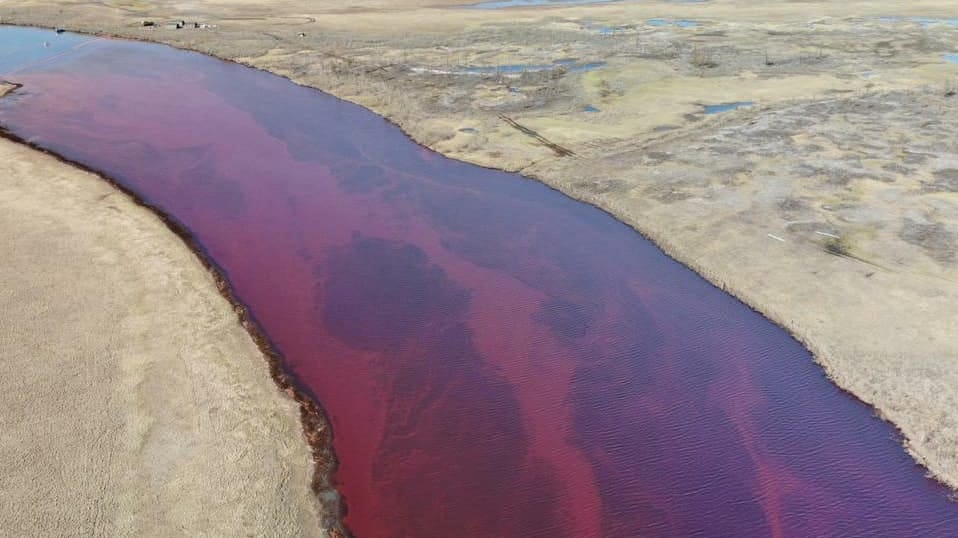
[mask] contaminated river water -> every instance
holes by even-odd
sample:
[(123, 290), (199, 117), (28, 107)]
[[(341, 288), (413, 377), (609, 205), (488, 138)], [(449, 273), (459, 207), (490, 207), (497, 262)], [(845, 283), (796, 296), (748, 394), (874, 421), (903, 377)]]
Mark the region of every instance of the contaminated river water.
[[(24, 86), (0, 102), (0, 124), (18, 137), (103, 173), (190, 230), (283, 357), (283, 367), (329, 414), (339, 464), (333, 479), (345, 502), (344, 522), (358, 538), (431, 537), (958, 537), (958, 504), (907, 455), (895, 430), (867, 407), (829, 382), (808, 352), (780, 328), (678, 263), (630, 228), (600, 211), (527, 178), (450, 160), (415, 144), (394, 125), (360, 107), (261, 71), (158, 45), (4, 28), (0, 30), (1, 76)], [(8, 55), (14, 47), (59, 39), (74, 40), (45, 55)]]

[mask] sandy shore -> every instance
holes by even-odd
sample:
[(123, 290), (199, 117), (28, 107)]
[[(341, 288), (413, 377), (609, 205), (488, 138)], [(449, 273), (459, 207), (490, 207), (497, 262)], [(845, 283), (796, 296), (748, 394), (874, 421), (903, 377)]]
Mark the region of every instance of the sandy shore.
[(16, 89), (16, 85), (2, 81), (0, 81), (0, 99)]
[[(958, 50), (958, 25), (942, 22), (954, 15), (948, 2), (776, 2), (717, 0), (708, 3), (636, 2), (562, 8), (487, 11), (455, 9), (457, 2), (364, 0), (346, 8), (334, 1), (283, 0), (264, 5), (236, 0), (205, 4), (30, 0), (0, 7), (3, 22), (54, 26), (159, 41), (248, 63), (357, 102), (394, 121), (422, 143), (448, 155), (488, 166), (520, 171), (606, 210), (656, 241), (672, 255), (790, 330), (811, 349), (829, 376), (902, 430), (908, 450), (938, 478), (958, 489), (958, 345), (952, 336), (958, 324), (958, 96), (958, 65), (944, 58)], [(754, 100), (753, 107), (715, 116), (705, 115), (704, 105)], [(508, 65), (547, 66), (564, 59), (586, 67), (509, 73)], [(177, 29), (169, 24), (180, 19), (209, 27)], [(542, 138), (572, 151), (565, 157)]]
[(321, 536), (321, 521), (311, 488), (312, 460), (300, 425), (298, 405), (275, 387), (264, 358), (200, 261), (158, 218), (98, 177), (12, 142), (0, 139), (0, 249), (6, 257), (0, 267), (0, 350), (4, 372), (0, 389), (0, 536), (158, 536)]

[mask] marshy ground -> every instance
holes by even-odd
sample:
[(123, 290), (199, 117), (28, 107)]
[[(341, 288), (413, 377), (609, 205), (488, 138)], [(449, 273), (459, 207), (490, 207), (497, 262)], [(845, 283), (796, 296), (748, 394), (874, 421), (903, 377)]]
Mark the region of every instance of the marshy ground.
[[(729, 1), (694, 3), (650, 2), (501, 10), (471, 10), (454, 1), (366, 0), (343, 7), (340, 2), (292, 0), (264, 4), (234, 0), (217, 3), (48, 1), (32, 0), (0, 6), (3, 23), (34, 24), (154, 40), (206, 52), (266, 69), (366, 106), (400, 125), (416, 140), (447, 155), (486, 166), (516, 170), (605, 209), (658, 242), (672, 255), (789, 329), (810, 348), (835, 382), (869, 403), (902, 430), (912, 453), (943, 481), (958, 488), (958, 346), (952, 337), (958, 324), (958, 206), (958, 62), (958, 13), (941, 1), (845, 3)], [(752, 105), (707, 115), (707, 107), (747, 102)]]

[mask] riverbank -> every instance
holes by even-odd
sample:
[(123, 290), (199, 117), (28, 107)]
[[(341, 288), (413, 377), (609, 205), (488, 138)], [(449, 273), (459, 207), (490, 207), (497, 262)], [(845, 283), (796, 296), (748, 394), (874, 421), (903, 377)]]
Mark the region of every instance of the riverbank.
[[(939, 479), (958, 488), (958, 346), (948, 337), (958, 323), (955, 248), (958, 226), (953, 173), (958, 167), (952, 85), (958, 70), (941, 58), (958, 47), (958, 33), (941, 2), (842, 4), (719, 2), (704, 4), (631, 3), (535, 10), (484, 11), (423, 7), (412, 1), (399, 5), (371, 0), (345, 11), (333, 3), (286, 2), (263, 9), (239, 2), (194, 9), (163, 2), (144, 7), (88, 2), (29, 2), (0, 10), (4, 22), (45, 25), (159, 41), (247, 63), (362, 104), (400, 125), (418, 141), (448, 155), (487, 166), (520, 171), (604, 209), (657, 241), (671, 254), (785, 327), (805, 343), (838, 385), (872, 405), (903, 431), (909, 451)], [(705, 115), (705, 105), (754, 100), (754, 106), (719, 115)], [(181, 20), (201, 26), (176, 29), (171, 23)]]
[(15, 90), (18, 86), (14, 84), (0, 81), (0, 98), (4, 97)]
[(311, 488), (313, 461), (299, 422), (298, 404), (277, 390), (261, 352), (239, 322), (232, 306), (220, 295), (216, 281), (190, 249), (154, 215), (102, 179), (10, 141), (0, 139), (0, 242), (6, 255), (0, 273), (0, 305), (3, 311), (0, 344), (7, 373), (0, 382), (0, 423), (5, 434), (0, 444), (0, 469), (5, 481), (0, 497), (0, 536), (44, 536), (82, 533), (92, 536), (260, 535), (281, 536), (322, 536), (319, 508)]

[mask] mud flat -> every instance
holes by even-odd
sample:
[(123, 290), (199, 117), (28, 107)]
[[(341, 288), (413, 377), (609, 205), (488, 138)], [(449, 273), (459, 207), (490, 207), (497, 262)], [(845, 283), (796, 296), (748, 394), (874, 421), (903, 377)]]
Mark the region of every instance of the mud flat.
[(153, 214), (99, 178), (7, 140), (0, 140), (0, 281), (0, 352), (4, 374), (0, 380), (0, 536), (266, 536), (323, 536), (316, 501), (310, 489), (312, 463), (295, 403), (279, 391), (270, 377), (265, 360), (206, 269), (180, 239)]
[[(160, 41), (248, 63), (357, 102), (398, 123), (418, 141), (446, 154), (483, 165), (521, 171), (606, 210), (656, 240), (676, 257), (787, 328), (808, 346), (831, 377), (901, 428), (911, 453), (942, 481), (958, 488), (958, 345), (951, 336), (958, 325), (958, 264), (954, 256), (958, 225), (955, 179), (958, 161), (955, 85), (958, 67), (946, 59), (958, 49), (958, 27), (950, 23), (949, 4), (941, 1), (848, 3), (715, 1), (703, 3), (628, 2), (557, 8), (481, 10), (456, 7), (466, 2), (364, 1), (344, 10), (338, 2), (275, 1), (267, 8), (239, 1), (200, 6), (170, 2), (132, 3), (30, 1), (0, 7), (3, 22), (55, 26)], [(564, 60), (605, 63), (601, 69), (577, 73), (562, 66)], [(704, 107), (746, 101), (755, 106), (707, 116)], [(495, 66), (551, 65), (556, 69), (509, 72)], [(660, 24), (659, 20), (695, 23)]]

